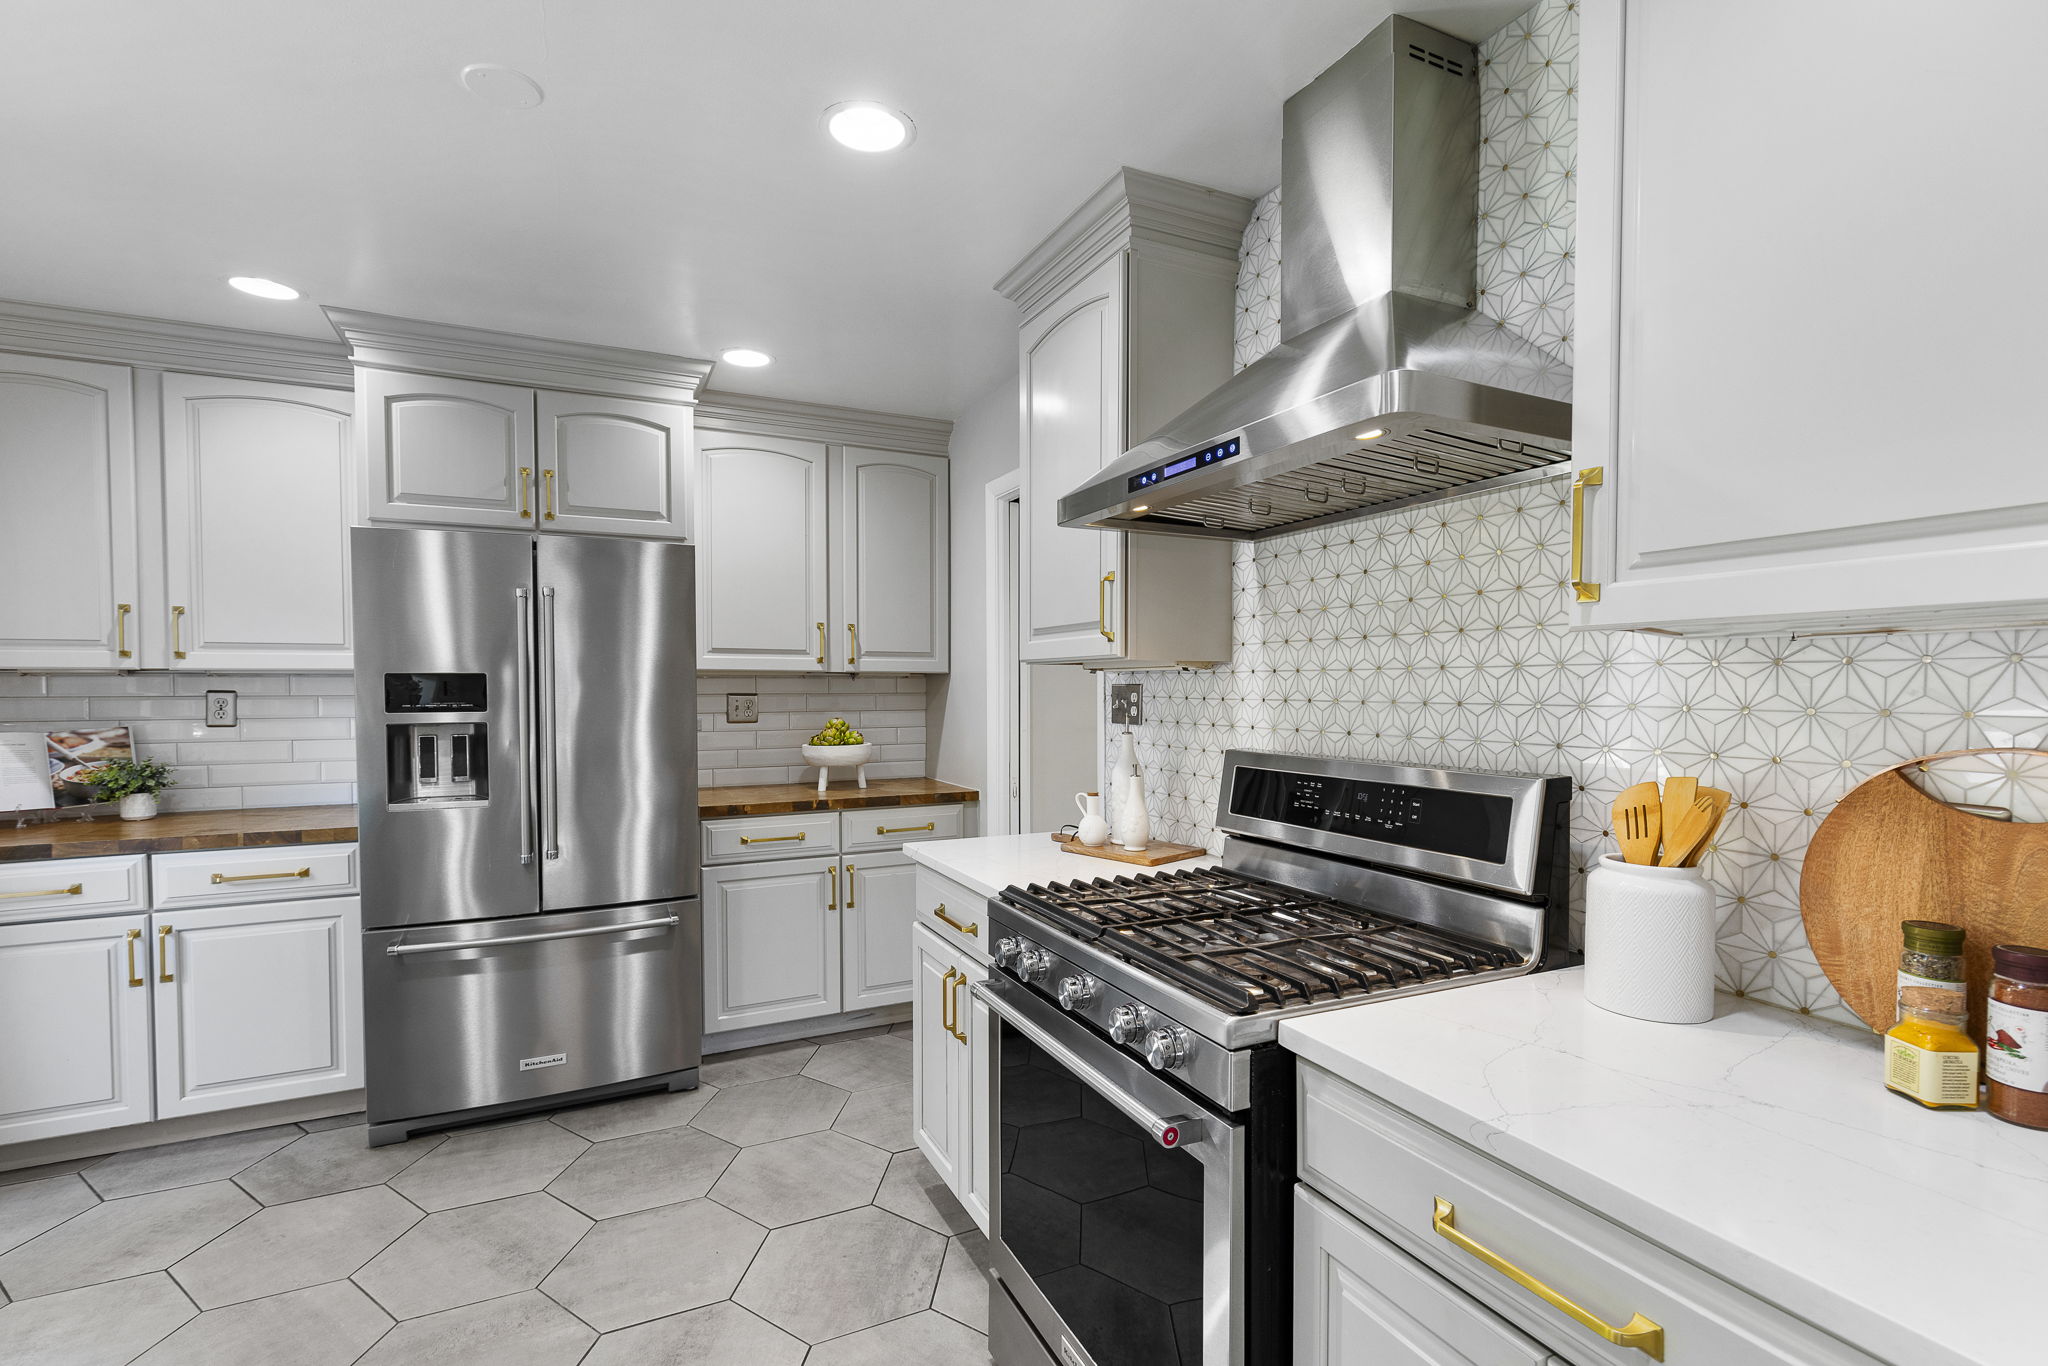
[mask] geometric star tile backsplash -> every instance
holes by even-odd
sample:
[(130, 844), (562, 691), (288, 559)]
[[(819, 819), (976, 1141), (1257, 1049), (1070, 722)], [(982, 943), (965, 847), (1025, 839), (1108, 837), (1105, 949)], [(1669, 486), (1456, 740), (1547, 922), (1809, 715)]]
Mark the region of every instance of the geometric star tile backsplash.
[[(2048, 744), (2048, 631), (1699, 640), (1570, 629), (1564, 587), (1570, 523), (1561, 479), (1368, 518), (1235, 547), (1232, 660), (1216, 670), (1135, 673), (1112, 680), (1143, 683), (1147, 724), (1134, 728), (1158, 837), (1215, 846), (1213, 823), (1223, 751), (1241, 748), (1572, 776), (1575, 936), (1587, 863), (1613, 848), (1606, 810), (1628, 784), (1684, 772), (1733, 793), (1736, 805), (1704, 867), (1720, 898), (1720, 985), (1773, 1004), (1853, 1022), (1814, 961), (1799, 924), (1798, 877), (1805, 846), (1832, 804), (1858, 782), (1901, 760), (1950, 749)], [(1570, 176), (1577, 5), (1560, 1), (1539, 5), (1481, 47), (1484, 129), (1520, 128), (1513, 157), (1536, 153), (1543, 177)], [(1547, 274), (1535, 251), (1570, 252), (1568, 192), (1530, 207), (1514, 174), (1495, 174), (1482, 183), (1480, 217), (1524, 244), (1525, 291), (1488, 292), (1487, 312), (1517, 314), (1554, 350), (1570, 346), (1570, 261)], [(1277, 341), (1279, 233), (1277, 196), (1267, 197), (1247, 230), (1239, 292), (1239, 366)], [(2048, 783), (2032, 764), (1992, 758), (1922, 779), (1944, 796), (2012, 807), (2022, 819), (2041, 819)]]

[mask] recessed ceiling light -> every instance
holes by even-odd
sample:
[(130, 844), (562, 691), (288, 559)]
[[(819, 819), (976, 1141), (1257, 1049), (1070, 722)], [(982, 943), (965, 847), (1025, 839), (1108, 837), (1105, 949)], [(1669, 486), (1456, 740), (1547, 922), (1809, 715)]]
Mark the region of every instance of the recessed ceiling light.
[(729, 348), (721, 353), (721, 361), (732, 365), (751, 368), (771, 365), (773, 358), (767, 353), (754, 348)]
[(849, 101), (832, 106), (825, 111), (825, 122), (828, 133), (842, 145), (861, 152), (876, 153), (895, 150), (907, 145), (915, 136), (914, 126), (908, 116), (871, 101)]
[(1353, 439), (1359, 441), (1368, 441), (1380, 438), (1385, 435), (1384, 429), (1375, 428), (1356, 434)]
[(228, 282), (233, 288), (258, 297), (275, 300), (290, 300), (300, 298), (299, 291), (281, 283), (266, 278), (237, 276), (229, 278)]
[(459, 79), (466, 90), (479, 100), (494, 107), (511, 110), (532, 109), (544, 101), (544, 92), (533, 78), (513, 68), (493, 63), (474, 63), (461, 68)]

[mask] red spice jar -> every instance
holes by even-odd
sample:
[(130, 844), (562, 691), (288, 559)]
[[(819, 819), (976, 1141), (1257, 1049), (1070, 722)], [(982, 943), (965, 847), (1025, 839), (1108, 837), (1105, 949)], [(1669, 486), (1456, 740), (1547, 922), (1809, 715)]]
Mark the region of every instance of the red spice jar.
[(2001, 944), (1993, 949), (1993, 974), (1987, 1004), (1985, 1072), (1989, 1082), (1987, 1111), (1998, 1118), (2023, 1127), (2048, 1130), (2048, 949)]

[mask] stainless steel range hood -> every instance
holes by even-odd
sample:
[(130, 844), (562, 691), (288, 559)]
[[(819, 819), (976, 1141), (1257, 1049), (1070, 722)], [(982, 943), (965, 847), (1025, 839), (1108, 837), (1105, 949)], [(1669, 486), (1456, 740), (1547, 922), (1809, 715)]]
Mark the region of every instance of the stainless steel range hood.
[(1367, 512), (1543, 478), (1569, 459), (1571, 368), (1475, 308), (1480, 131), (1477, 51), (1472, 45), (1405, 18), (1395, 16), (1285, 104), (1283, 118), (1281, 343), (1059, 503), (1061, 525), (1253, 540)]

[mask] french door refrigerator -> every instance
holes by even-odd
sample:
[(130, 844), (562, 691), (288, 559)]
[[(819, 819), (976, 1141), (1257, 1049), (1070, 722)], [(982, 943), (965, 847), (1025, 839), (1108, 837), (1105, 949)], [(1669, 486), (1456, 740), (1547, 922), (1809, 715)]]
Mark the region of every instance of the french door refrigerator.
[(373, 528), (352, 531), (368, 1126), (371, 1145), (397, 1141), (410, 1133), (577, 1098), (696, 1085), (702, 1034), (702, 956), (696, 778), (693, 550), (686, 545), (606, 537)]

